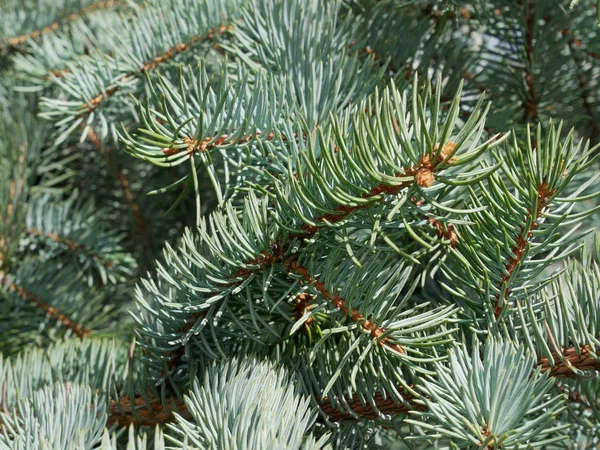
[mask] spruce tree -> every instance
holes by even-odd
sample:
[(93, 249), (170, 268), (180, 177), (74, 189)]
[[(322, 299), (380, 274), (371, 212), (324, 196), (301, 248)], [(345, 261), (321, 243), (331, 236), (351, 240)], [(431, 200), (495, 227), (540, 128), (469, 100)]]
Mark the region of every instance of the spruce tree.
[(0, 11), (0, 449), (560, 449), (588, 449), (600, 446), (600, 203), (600, 31), (595, 0), (67, 0), (3, 0)]

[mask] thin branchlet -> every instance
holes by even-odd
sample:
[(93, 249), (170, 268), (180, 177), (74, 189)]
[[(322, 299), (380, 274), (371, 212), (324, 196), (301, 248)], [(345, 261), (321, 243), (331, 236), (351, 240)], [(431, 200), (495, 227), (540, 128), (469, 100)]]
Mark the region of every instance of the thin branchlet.
[(505, 301), (510, 294), (510, 288), (509, 283), (513, 274), (517, 269), (523, 258), (525, 252), (530, 244), (533, 237), (533, 233), (539, 225), (539, 221), (548, 205), (549, 200), (556, 191), (553, 189), (549, 189), (549, 185), (544, 183), (537, 187), (537, 206), (535, 211), (529, 211), (526, 221), (530, 225), (521, 227), (514, 246), (511, 251), (512, 255), (509, 259), (505, 267), (506, 273), (501, 277), (501, 281), (498, 287), (499, 292), (495, 297), (493, 304), (495, 319), (499, 318), (505, 306)]
[[(527, 89), (527, 98), (523, 101), (524, 115), (524, 123), (537, 121), (539, 116), (538, 110), (539, 98), (535, 85), (534, 52), (535, 48), (534, 43), (535, 13), (535, 9), (534, 2), (530, 0), (524, 0), (524, 13), (525, 28), (524, 32), (526, 61), (525, 62), (525, 81)], [(535, 142), (533, 147), (536, 147)]]
[(155, 246), (139, 204), (131, 189), (130, 182), (112, 156), (112, 148), (104, 144), (93, 128), (89, 127), (87, 137), (98, 152), (103, 150), (103, 154), (108, 165), (113, 172), (122, 190), (124, 196), (128, 203), (138, 230), (144, 241), (147, 248), (153, 253)]
[[(455, 161), (454, 157), (447, 158), (455, 148), (456, 144), (453, 142), (448, 142), (443, 147), (440, 154), (441, 160), (437, 163), (433, 165), (432, 158), (428, 155), (423, 156), (418, 164), (405, 169), (403, 173), (396, 174), (397, 178), (404, 177), (413, 177), (413, 179), (396, 185), (390, 185), (385, 183), (381, 183), (371, 188), (369, 193), (362, 194), (362, 199), (381, 196), (381, 194), (392, 196), (397, 195), (404, 189), (412, 185), (413, 183), (421, 187), (431, 187), (435, 181), (435, 173), (446, 166), (451, 164)], [(355, 212), (369, 207), (368, 203), (359, 205), (353, 206), (340, 205), (334, 208), (332, 213), (327, 213), (317, 217), (312, 221), (318, 223), (337, 223), (342, 221)], [(321, 227), (309, 224), (304, 224), (301, 228), (299, 233), (290, 234), (290, 239), (305, 239), (310, 238), (316, 234)], [(435, 149), (437, 152), (437, 145)]]
[(69, 23), (80, 17), (99, 10), (112, 8), (123, 3), (121, 0), (104, 0), (87, 6), (82, 8), (76, 12), (71, 13), (63, 17), (40, 29), (34, 30), (30, 32), (15, 36), (5, 39), (5, 42), (9, 47), (16, 48), (23, 44), (27, 41), (31, 39), (35, 40), (46, 34), (47, 34), (57, 31)]
[(8, 285), (8, 291), (16, 294), (20, 298), (26, 302), (31, 304), (56, 320), (56, 321), (72, 331), (75, 335), (82, 339), (92, 334), (91, 330), (86, 329), (83, 325), (76, 322), (62, 313), (54, 307), (42, 301), (35, 295), (27, 291), (22, 287), (13, 282)]
[(49, 239), (59, 244), (64, 246), (73, 252), (83, 255), (87, 258), (95, 260), (108, 269), (113, 266), (113, 262), (110, 260), (102, 260), (98, 254), (90, 252), (86, 245), (77, 242), (72, 239), (60, 236), (60, 235), (54, 232), (48, 232), (32, 227), (24, 229), (24, 233), (33, 236)]
[[(209, 41), (230, 31), (231, 25), (224, 24), (209, 30), (204, 34), (192, 36), (187, 42), (182, 42), (175, 45), (163, 53), (146, 62), (135, 70), (123, 75), (120, 80), (122, 82), (138, 77), (149, 71), (154, 70), (159, 66), (164, 63), (171, 60), (176, 56), (189, 50), (199, 43)], [(88, 102), (82, 104), (83, 112), (78, 115), (78, 118), (93, 111), (102, 103), (119, 91), (121, 87), (117, 84), (108, 88), (103, 92), (94, 97)]]
[(351, 309), (347, 307), (346, 302), (339, 294), (332, 294), (318, 277), (311, 276), (310, 272), (308, 268), (299, 264), (294, 258), (285, 262), (284, 265), (289, 272), (300, 276), (304, 282), (314, 287), (326, 300), (330, 302), (345, 315), (365, 330), (377, 341), (378, 345), (389, 348), (398, 353), (405, 353), (404, 349), (399, 345), (392, 342), (389, 338), (384, 337), (386, 330), (367, 318), (355, 308)]

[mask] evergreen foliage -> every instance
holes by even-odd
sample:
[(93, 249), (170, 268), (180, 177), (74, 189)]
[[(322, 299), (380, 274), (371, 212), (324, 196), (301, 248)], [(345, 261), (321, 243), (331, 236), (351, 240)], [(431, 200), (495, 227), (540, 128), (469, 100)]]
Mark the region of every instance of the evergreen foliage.
[(594, 0), (84, 0), (7, 0), (0, 8), (0, 449), (523, 449), (596, 448), (600, 442), (600, 161), (600, 10)]

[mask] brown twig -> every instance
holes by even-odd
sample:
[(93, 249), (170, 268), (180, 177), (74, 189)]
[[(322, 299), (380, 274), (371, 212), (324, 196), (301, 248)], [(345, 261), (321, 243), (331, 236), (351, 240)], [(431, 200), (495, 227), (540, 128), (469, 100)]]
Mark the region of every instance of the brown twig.
[(79, 10), (78, 12), (72, 13), (63, 18), (58, 20), (43, 28), (27, 33), (21, 35), (8, 38), (4, 41), (11, 47), (16, 48), (25, 42), (30, 39), (39, 39), (43, 34), (48, 34), (59, 29), (61, 27), (75, 20), (79, 17), (101, 9), (107, 9), (117, 5), (121, 2), (117, 0), (105, 0), (90, 5)]
[[(534, 5), (531, 0), (524, 0), (525, 18), (525, 28), (524, 32), (525, 38), (525, 52), (527, 60), (525, 64), (525, 79), (527, 90), (527, 99), (523, 102), (524, 110), (524, 119), (525, 123), (537, 121), (539, 116), (538, 109), (539, 98), (536, 91), (534, 75), (534, 47), (533, 36), (535, 24), (535, 14)], [(534, 147), (538, 146), (534, 144)]]
[[(446, 239), (450, 241), (450, 246), (454, 248), (458, 247), (458, 236), (452, 223), (445, 225), (439, 220), (433, 217), (427, 215), (423, 215), (424, 219), (433, 227), (435, 228), (438, 238), (442, 239), (442, 238)], [(424, 201), (422, 200), (417, 201), (415, 197), (413, 197), (409, 200), (416, 206), (419, 207), (423, 205)]]
[[(220, 26), (209, 30), (206, 34), (194, 36), (190, 38), (189, 42), (185, 42), (179, 43), (169, 49), (163, 53), (146, 62), (136, 70), (128, 73), (123, 76), (120, 81), (123, 82), (140, 76), (147, 72), (172, 59), (177, 55), (188, 51), (196, 44), (210, 40), (217, 36), (221, 36), (230, 30), (230, 26), (224, 24)], [(103, 101), (112, 96), (120, 90), (120, 85), (114, 85), (92, 99), (81, 106), (84, 110), (78, 117), (80, 117), (96, 109)]]
[(171, 398), (167, 398), (167, 408), (163, 403), (160, 398), (154, 397), (149, 397), (147, 402), (142, 396), (137, 396), (132, 403), (130, 398), (124, 397), (118, 401), (112, 400), (109, 409), (107, 427), (115, 425), (120, 428), (125, 428), (131, 425), (138, 426), (154, 426), (158, 424), (168, 423), (174, 420), (174, 412), (176, 412), (186, 419), (191, 419), (191, 415), (182, 400)]
[(98, 260), (105, 267), (111, 267), (112, 263), (110, 260), (104, 261), (95, 253), (89, 253), (87, 248), (84, 244), (78, 243), (69, 238), (64, 238), (57, 234), (52, 232), (45, 232), (36, 228), (25, 228), (24, 233), (34, 236), (48, 238), (66, 247), (73, 252), (82, 254), (91, 259)]
[[(309, 314), (312, 307), (309, 303), (314, 300), (315, 296), (304, 292), (296, 296), (294, 303), (294, 307), (295, 317), (296, 321), (300, 321), (305, 315)], [(314, 317), (309, 317), (304, 323), (304, 327), (310, 327), (314, 322)]]
[[(359, 49), (357, 53), (360, 55), (367, 55), (372, 57), (374, 61), (378, 63), (381, 66), (385, 65), (386, 61), (384, 57), (374, 49), (369, 46), (365, 48)], [(397, 67), (394, 65), (392, 61), (387, 61), (387, 68), (394, 73), (398, 71)]]
[(6, 376), (3, 380), (2, 384), (2, 388), (0, 400), (0, 409), (3, 413), (8, 414), (9, 410), (8, 411), (7, 400), (7, 380)]
[[(363, 199), (366, 199), (379, 196), (381, 194), (392, 195), (396, 195), (404, 189), (414, 183), (421, 187), (431, 187), (435, 181), (434, 173), (441, 168), (454, 162), (454, 157), (447, 159), (456, 146), (455, 142), (448, 142), (443, 147), (440, 153), (440, 160), (435, 166), (429, 155), (423, 156), (419, 164), (406, 169), (403, 173), (396, 174), (397, 178), (404, 177), (413, 177), (413, 179), (397, 185), (390, 185), (383, 183), (371, 188), (369, 193), (361, 195)], [(353, 213), (360, 210), (367, 208), (369, 204), (360, 204), (362, 205), (350, 206), (341, 205), (335, 208), (333, 213), (327, 213), (317, 217), (312, 221), (320, 223), (337, 223), (343, 220)], [(318, 232), (320, 227), (316, 225), (304, 224), (299, 233), (294, 233), (290, 235), (290, 239), (298, 238), (303, 239), (309, 238)]]
[(196, 35), (190, 38), (189, 42), (182, 42), (177, 44), (169, 49), (164, 53), (157, 56), (152, 60), (145, 63), (139, 70), (143, 73), (157, 68), (161, 64), (171, 59), (181, 53), (189, 51), (196, 44), (210, 40), (222, 35), (232, 30), (232, 25), (223, 24), (216, 28), (209, 29), (207, 33), (202, 35)]
[(56, 308), (41, 301), (34, 295), (26, 291), (22, 287), (17, 285), (12, 281), (8, 286), (8, 291), (16, 294), (23, 300), (30, 303), (52, 317), (67, 328), (73, 331), (73, 333), (80, 338), (84, 338), (90, 335), (92, 331), (85, 328), (80, 324), (76, 323), (65, 315), (59, 312)]
[[(240, 284), (254, 273), (261, 271), (283, 258), (283, 254), (280, 249), (274, 247), (272, 251), (263, 251), (261, 255), (247, 262), (246, 266), (255, 266), (257, 267), (239, 269), (230, 277), (233, 279), (239, 279), (221, 286), (225, 289), (234, 287)], [(185, 347), (181, 346), (168, 353), (169, 364), (168, 362), (168, 369), (174, 368), (183, 356), (185, 351)], [(206, 316), (207, 311), (202, 311), (192, 314), (186, 324), (179, 334), (184, 335), (190, 331), (197, 321)], [(216, 295), (216, 293), (207, 294), (207, 298)], [(164, 377), (167, 375), (165, 369), (161, 376)]]
[(131, 189), (129, 182), (115, 161), (113, 160), (111, 148), (107, 146), (104, 147), (102, 141), (91, 127), (89, 128), (87, 135), (90, 141), (98, 151), (104, 150), (104, 156), (108, 165), (113, 172), (123, 192), (124, 197), (128, 203), (140, 234), (143, 238), (150, 251), (153, 252), (154, 244), (143, 216), (139, 205)]
[(552, 365), (549, 357), (543, 357), (539, 359), (538, 364), (543, 372), (549, 372), (550, 376), (560, 378), (577, 378), (578, 376), (574, 369), (581, 371), (600, 371), (600, 360), (596, 359), (592, 354), (592, 350), (588, 345), (578, 349), (574, 347), (560, 349), (560, 354), (553, 353), (552, 359), (556, 362)]
[[(18, 200), (23, 194), (26, 184), (22, 178), (12, 178), (9, 182), (8, 198), (6, 202), (6, 206), (3, 211), (0, 211), (0, 224), (4, 229), (4, 233), (0, 234), (0, 268), (2, 268), (3, 264), (7, 257), (19, 224), (15, 217), (22, 213), (22, 208), (19, 207)], [(19, 172), (23, 173), (22, 170), (25, 160), (25, 146), (21, 145), (19, 149), (20, 154), (17, 162), (19, 166)]]
[[(188, 136), (184, 137), (181, 141), (187, 146), (183, 147), (168, 147), (162, 149), (162, 153), (166, 156), (174, 155), (186, 152), (189, 156), (195, 153), (201, 153), (208, 152), (219, 146), (223, 145), (232, 139), (232, 135), (224, 135), (217, 138), (215, 137), (206, 137), (203, 141), (199, 142), (195, 139)], [(259, 136), (262, 134), (258, 131), (238, 139), (237, 144), (243, 144), (251, 141), (254, 136)], [(276, 134), (272, 131), (268, 133), (264, 139), (267, 141), (273, 140)], [(284, 135), (280, 136), (283, 141), (287, 141), (287, 137)], [(298, 134), (294, 133), (294, 137), (296, 138)]]
[[(581, 70), (583, 62), (578, 55), (578, 48), (581, 47), (581, 40), (570, 37), (568, 43), (570, 53), (577, 71), (577, 79), (581, 92), (581, 96), (582, 104), (587, 115), (588, 115), (590, 128), (590, 137), (593, 141), (597, 141), (600, 131), (598, 122), (595, 118), (594, 110), (588, 99), (589, 88), (586, 80)], [(571, 30), (562, 30), (563, 35), (568, 36), (572, 36)]]
[(565, 385), (559, 385), (558, 388), (562, 393), (566, 393), (568, 397), (568, 401), (571, 403), (580, 404), (586, 409), (591, 407), (588, 397), (582, 397), (578, 391), (565, 388)]
[(521, 227), (520, 231), (514, 246), (511, 251), (512, 255), (505, 266), (506, 272), (501, 278), (501, 282), (498, 288), (500, 292), (496, 295), (494, 305), (494, 314), (497, 320), (504, 308), (504, 304), (501, 300), (502, 293), (504, 290), (504, 296), (502, 300), (505, 300), (511, 292), (507, 285), (512, 275), (521, 261), (524, 253), (528, 247), (534, 231), (539, 225), (539, 220), (543, 214), (543, 210), (547, 207), (549, 198), (554, 194), (554, 190), (549, 190), (548, 184), (543, 184), (538, 187), (537, 207), (535, 212), (530, 211), (526, 220), (530, 220), (530, 225), (526, 228), (525, 226)]
[[(426, 411), (425, 405), (416, 402), (416, 397), (400, 388), (404, 401), (403, 403), (397, 403), (389, 397), (385, 398), (382, 392), (378, 390), (374, 393), (373, 398), (376, 407), (369, 403), (364, 403), (358, 398), (352, 398), (347, 402), (349, 410), (353, 411), (360, 419), (369, 420), (374, 420), (381, 417), (382, 414), (391, 416), (400, 415), (407, 415), (411, 411)], [(328, 420), (333, 422), (357, 420), (356, 416), (350, 413), (346, 410), (340, 410), (332, 406), (327, 397), (320, 402), (320, 409), (326, 415)]]
[(437, 219), (431, 217), (425, 216), (426, 220), (436, 229), (436, 233), (439, 239), (445, 238), (450, 242), (450, 247), (454, 248), (458, 247), (458, 236), (454, 228), (454, 225), (450, 223), (444, 226), (444, 224)]
[(386, 330), (364, 316), (355, 308), (349, 309), (346, 305), (345, 300), (337, 293), (333, 294), (328, 290), (323, 282), (317, 277), (311, 275), (309, 270), (305, 266), (299, 265), (294, 258), (289, 261), (285, 261), (284, 265), (290, 272), (300, 276), (307, 284), (312, 284), (314, 287), (324, 298), (335, 306), (354, 322), (370, 333), (373, 339), (375, 339), (380, 346), (389, 348), (398, 353), (405, 353), (404, 349), (399, 345), (392, 342), (386, 337), (383, 337)]

